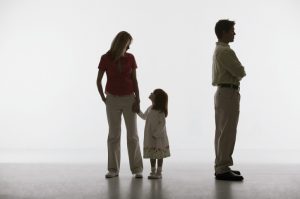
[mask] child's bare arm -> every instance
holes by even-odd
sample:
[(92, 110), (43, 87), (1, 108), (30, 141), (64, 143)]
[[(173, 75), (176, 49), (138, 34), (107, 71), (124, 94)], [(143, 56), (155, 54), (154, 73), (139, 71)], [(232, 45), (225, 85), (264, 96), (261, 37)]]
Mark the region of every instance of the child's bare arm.
[(151, 107), (149, 107), (144, 113), (141, 111), (140, 110), (137, 114), (139, 115), (139, 117), (145, 120), (147, 119), (148, 114)]

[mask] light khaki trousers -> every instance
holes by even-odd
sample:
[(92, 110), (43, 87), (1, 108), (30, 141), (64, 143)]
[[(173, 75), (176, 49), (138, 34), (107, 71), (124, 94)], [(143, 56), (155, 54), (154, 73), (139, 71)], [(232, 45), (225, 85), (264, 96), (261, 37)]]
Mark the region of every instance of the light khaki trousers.
[(216, 174), (224, 173), (230, 171), (230, 166), (234, 165), (233, 164), (232, 156), (234, 149), (236, 138), (237, 128), (239, 116), (240, 98), (239, 90), (231, 88), (222, 88), (218, 87), (217, 91), (216, 91), (214, 99), (215, 103), (215, 123), (216, 127), (215, 134), (215, 156), (216, 154), (215, 163), (215, 170)]
[(136, 114), (132, 110), (132, 105), (134, 102), (134, 95), (120, 96), (115, 96), (108, 93), (106, 100), (106, 109), (109, 128), (109, 132), (107, 141), (108, 149), (108, 171), (119, 172), (120, 166), (120, 149), (121, 127), (121, 116), (123, 115), (127, 132), (127, 146), (129, 157), (130, 168), (132, 173), (138, 173), (143, 171), (143, 166), (139, 143), (139, 138), (137, 132), (137, 127)]

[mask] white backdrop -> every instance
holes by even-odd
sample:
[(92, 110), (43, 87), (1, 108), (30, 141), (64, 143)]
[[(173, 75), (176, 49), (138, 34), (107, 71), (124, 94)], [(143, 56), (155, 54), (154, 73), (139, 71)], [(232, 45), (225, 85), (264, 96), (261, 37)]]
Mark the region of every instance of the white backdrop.
[[(138, 66), (137, 74), (140, 88), (142, 110), (151, 105), (147, 95), (155, 88), (163, 88), (169, 95), (169, 115), (167, 125), (173, 159), (199, 159), (213, 161), (214, 114), (213, 97), (215, 89), (211, 85), (211, 71), (212, 55), (216, 40), (214, 26), (217, 20), (225, 18), (236, 21), (236, 34), (235, 41), (231, 46), (245, 67), (247, 75), (241, 83), (241, 112), (236, 149), (237, 158), (246, 161), (250, 159), (257, 161), (266, 159), (287, 162), (300, 162), (299, 156), (295, 156), (300, 150), (299, 140), (300, 96), (297, 88), (300, 83), (298, 61), (300, 41), (299, 11), (300, 4), (297, 0), (265, 1), (225, 1), (199, 0), (188, 1), (160, 0), (144, 1), (137, 0), (119, 1), (91, 0), (87, 1), (59, 0), (44, 1), (34, 0), (0, 0), (0, 161), (61, 161), (73, 159), (85, 161), (106, 161), (107, 124), (104, 104), (101, 102), (96, 86), (97, 66), (101, 55), (107, 51), (114, 36), (121, 30), (125, 30), (132, 34), (134, 40), (129, 51), (135, 55)], [(138, 124), (141, 146), (142, 147), (144, 122), (139, 119)], [(122, 141), (122, 151), (126, 156), (126, 134), (123, 130)]]

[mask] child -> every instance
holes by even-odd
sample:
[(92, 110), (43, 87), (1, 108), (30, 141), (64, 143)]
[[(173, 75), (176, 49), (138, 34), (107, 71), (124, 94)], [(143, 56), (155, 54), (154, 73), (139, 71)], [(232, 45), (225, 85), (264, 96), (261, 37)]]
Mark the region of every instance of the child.
[[(169, 144), (166, 129), (166, 122), (165, 118), (167, 117), (168, 113), (168, 107), (167, 109), (168, 101), (168, 94), (161, 89), (155, 89), (153, 93), (150, 94), (149, 98), (152, 102), (152, 105), (143, 113), (139, 110), (138, 114), (142, 119), (146, 120), (145, 128), (144, 133), (144, 149), (143, 158), (150, 158), (151, 168), (151, 172), (148, 178), (151, 179), (158, 179), (162, 178), (162, 171), (163, 159), (170, 156)], [(156, 158), (158, 166), (156, 170)]]

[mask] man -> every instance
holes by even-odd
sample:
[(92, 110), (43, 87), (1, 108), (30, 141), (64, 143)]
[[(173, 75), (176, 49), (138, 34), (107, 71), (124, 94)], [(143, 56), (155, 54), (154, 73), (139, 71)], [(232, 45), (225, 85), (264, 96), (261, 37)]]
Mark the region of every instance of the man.
[(220, 20), (216, 23), (215, 32), (218, 39), (213, 57), (212, 74), (212, 85), (217, 87), (214, 100), (215, 104), (215, 122), (216, 126), (215, 135), (215, 153), (216, 157), (215, 162), (215, 176), (217, 180), (242, 181), (243, 177), (239, 171), (235, 171), (230, 168), (233, 164), (232, 156), (236, 138), (237, 127), (239, 115), (240, 94), (239, 93), (240, 80), (246, 75), (243, 67), (239, 61), (235, 53), (228, 44), (229, 42), (233, 42), (235, 34), (234, 28), (235, 22), (227, 20)]

